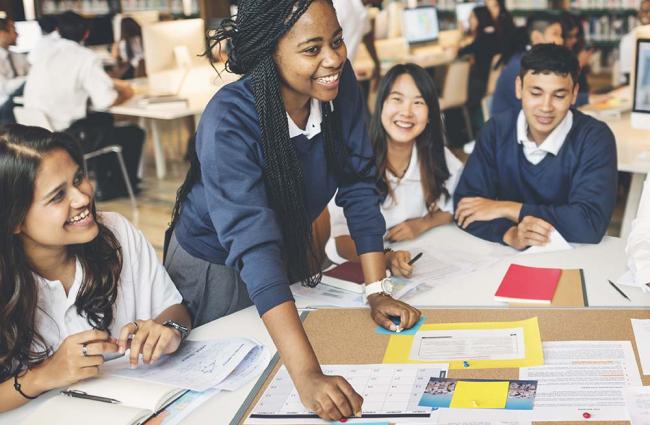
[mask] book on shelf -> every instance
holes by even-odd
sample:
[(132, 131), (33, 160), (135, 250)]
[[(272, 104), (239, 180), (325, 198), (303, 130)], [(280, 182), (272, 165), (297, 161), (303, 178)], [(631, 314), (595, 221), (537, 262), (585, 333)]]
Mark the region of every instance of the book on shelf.
[(104, 425), (140, 425), (164, 409), (188, 391), (188, 390), (172, 386), (112, 376), (103, 376), (74, 384), (44, 403), (21, 425), (68, 425), (83, 424)]

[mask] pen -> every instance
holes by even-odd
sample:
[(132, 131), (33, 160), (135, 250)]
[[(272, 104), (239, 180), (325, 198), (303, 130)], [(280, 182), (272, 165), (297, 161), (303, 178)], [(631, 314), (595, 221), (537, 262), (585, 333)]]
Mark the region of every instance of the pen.
[(106, 397), (97, 396), (88, 394), (85, 392), (77, 390), (70, 390), (66, 391), (62, 391), (62, 394), (72, 397), (91, 400), (113, 404), (121, 404), (121, 401), (114, 399)]
[(610, 280), (608, 280), (609, 284), (620, 294), (626, 299), (629, 301), (631, 301), (629, 297), (616, 285)]
[(418, 260), (422, 257), (423, 253), (421, 252), (420, 252), (408, 262), (408, 265), (412, 265)]

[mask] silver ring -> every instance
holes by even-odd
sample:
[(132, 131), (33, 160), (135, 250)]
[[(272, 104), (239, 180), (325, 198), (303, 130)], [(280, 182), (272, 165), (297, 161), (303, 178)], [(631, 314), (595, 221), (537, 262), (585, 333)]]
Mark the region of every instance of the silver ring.
[(133, 333), (133, 334), (137, 333), (139, 329), (139, 327), (138, 323), (135, 321), (130, 322), (135, 325), (136, 328), (134, 332)]
[(82, 345), (82, 354), (84, 357), (88, 356), (87, 349), (87, 344), (85, 343), (83, 344)]

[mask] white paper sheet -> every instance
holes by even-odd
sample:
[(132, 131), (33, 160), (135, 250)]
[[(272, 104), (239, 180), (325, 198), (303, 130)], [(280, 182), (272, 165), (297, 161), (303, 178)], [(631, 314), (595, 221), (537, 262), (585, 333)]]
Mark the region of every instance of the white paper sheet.
[(435, 361), (456, 360), (498, 360), (521, 359), (525, 357), (524, 328), (509, 328), (504, 329), (433, 330), (416, 332), (409, 356), (409, 360)]
[(197, 391), (203, 391), (216, 386), (226, 378), (242, 362), (249, 352), (261, 344), (249, 339), (241, 338), (231, 338), (218, 340), (198, 341), (185, 341), (178, 351), (172, 355), (164, 357), (153, 365), (140, 365), (135, 369), (128, 369), (127, 357), (110, 362), (103, 370), (105, 374), (165, 384)]
[(628, 411), (632, 425), (650, 425), (650, 387), (628, 387), (625, 391), (625, 397)]
[(643, 375), (650, 375), (650, 319), (631, 319), (631, 322), (635, 338), (637, 348), (642, 367)]
[[(431, 408), (419, 407), (418, 403), (431, 377), (446, 377), (448, 364), (407, 365), (374, 364), (376, 365), (322, 365), (324, 374), (343, 376), (364, 399), (363, 415), (373, 415), (373, 418), (350, 418), (347, 423), (380, 422), (385, 414), (390, 422), (399, 421), (400, 417), (408, 422), (431, 421)], [(278, 372), (254, 408), (250, 417), (245, 420), (246, 425), (279, 423), (286, 424), (296, 423), (305, 424), (316, 424), (329, 423), (318, 418), (303, 405), (284, 365)]]
[(618, 421), (629, 420), (624, 399), (624, 390), (626, 386), (641, 386), (641, 381), (630, 341), (564, 341), (543, 342), (545, 365), (520, 369), (520, 380), (538, 380), (538, 386), (532, 420), (537, 421), (582, 421), (586, 419), (598, 421)]
[(631, 270), (627, 270), (627, 271), (617, 278), (615, 282), (620, 285), (636, 287), (641, 288), (643, 292), (650, 292), (650, 287), (644, 282), (637, 282), (634, 274)]
[(537, 254), (553, 252), (568, 250), (572, 250), (573, 248), (555, 228), (550, 235), (550, 239), (549, 243), (543, 246), (532, 246), (527, 249), (518, 255)]
[(531, 411), (518, 411), (499, 409), (440, 409), (437, 425), (531, 425)]
[(235, 391), (252, 379), (260, 376), (268, 365), (270, 360), (270, 356), (269, 351), (262, 345), (254, 348), (234, 370), (230, 375), (217, 385), (216, 389), (227, 391)]

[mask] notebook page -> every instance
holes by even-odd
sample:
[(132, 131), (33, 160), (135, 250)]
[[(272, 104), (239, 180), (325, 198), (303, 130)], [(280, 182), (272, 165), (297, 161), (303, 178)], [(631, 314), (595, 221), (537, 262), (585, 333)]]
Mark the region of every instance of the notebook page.
[(76, 398), (63, 395), (58, 395), (44, 403), (20, 425), (41, 425), (45, 424), (52, 425), (85, 425), (89, 424), (98, 425), (130, 425), (139, 423), (151, 415), (150, 411), (121, 404), (112, 404)]

